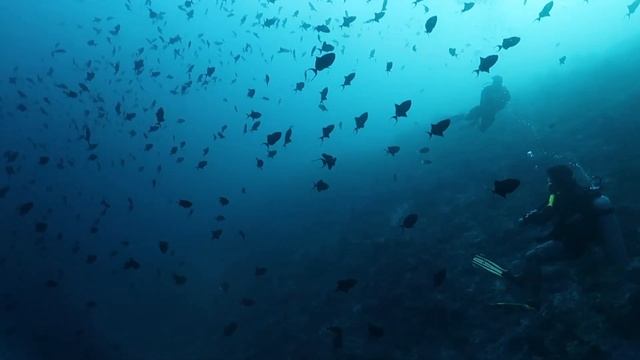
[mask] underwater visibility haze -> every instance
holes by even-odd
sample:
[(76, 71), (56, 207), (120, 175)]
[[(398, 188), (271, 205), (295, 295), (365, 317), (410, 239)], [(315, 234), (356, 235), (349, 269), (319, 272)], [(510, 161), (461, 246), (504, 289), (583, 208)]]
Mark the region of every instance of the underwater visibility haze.
[(26, 0), (0, 2), (0, 164), (0, 359), (248, 360), (379, 359), (634, 359), (640, 357), (640, 81), (640, 0), (67, 0), (47, 1)]

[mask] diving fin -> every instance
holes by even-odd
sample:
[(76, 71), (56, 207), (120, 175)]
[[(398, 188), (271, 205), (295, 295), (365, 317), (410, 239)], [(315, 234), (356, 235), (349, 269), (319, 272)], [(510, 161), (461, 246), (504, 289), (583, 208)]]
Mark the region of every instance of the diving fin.
[(503, 277), (504, 273), (508, 273), (508, 270), (503, 268), (494, 262), (490, 260), (483, 255), (479, 254), (473, 257), (472, 264), (473, 266), (479, 268), (483, 269), (499, 277)]

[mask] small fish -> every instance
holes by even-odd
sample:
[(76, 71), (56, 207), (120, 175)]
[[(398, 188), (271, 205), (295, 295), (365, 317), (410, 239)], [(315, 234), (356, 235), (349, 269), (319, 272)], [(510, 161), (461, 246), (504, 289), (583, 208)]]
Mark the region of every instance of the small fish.
[(559, 58), (559, 64), (561, 65), (565, 65), (567, 57), (565, 56), (561, 56), (563, 57)]
[(400, 151), (400, 147), (398, 146), (388, 146), (386, 150), (386, 152), (392, 156), (394, 156)]
[(318, 181), (314, 183), (314, 188), (317, 192), (321, 192), (325, 191), (329, 189), (329, 185), (325, 182), (322, 180), (318, 180)]
[(473, 2), (467, 2), (469, 3), (464, 3), (464, 7), (461, 12), (463, 13), (468, 11), (472, 9), (475, 5), (475, 3)]
[(223, 235), (223, 230), (221, 229), (218, 229), (211, 231), (211, 239), (213, 240), (217, 240), (221, 239), (222, 233)]
[(186, 209), (191, 208), (193, 204), (191, 201), (187, 200), (179, 200), (178, 202), (179, 206), (180, 206)]
[(628, 17), (629, 19), (631, 15), (634, 14), (640, 5), (640, 0), (634, 0), (631, 4), (627, 6), (628, 10), (627, 18)]
[(95, 255), (87, 255), (85, 262), (87, 264), (94, 264), (97, 260), (97, 256)]
[(455, 57), (457, 57), (458, 56), (457, 51), (457, 49), (455, 48), (449, 48), (449, 52), (450, 56)]
[(355, 79), (356, 74), (357, 73), (353, 72), (344, 77), (344, 80), (342, 85), (341, 85), (343, 89), (347, 86), (350, 86), (352, 81)]
[(342, 292), (347, 293), (351, 290), (356, 286), (358, 282), (357, 280), (352, 278), (347, 278), (349, 279), (338, 280), (337, 283), (335, 292)]
[(238, 324), (235, 322), (231, 322), (224, 326), (223, 331), (223, 336), (227, 337), (231, 336), (236, 332), (238, 328)]
[(430, 152), (430, 148), (428, 147), (424, 147), (418, 150), (420, 151), (417, 151), (421, 154), (426, 154)]
[(326, 87), (322, 89), (320, 93), (321, 97), (320, 102), (321, 104), (325, 101), (327, 100), (328, 92), (329, 91), (328, 87)]
[(324, 141), (324, 139), (329, 139), (332, 132), (335, 128), (335, 125), (331, 124), (322, 128), (322, 135), (320, 138), (321, 141)]
[(536, 20), (536, 21), (540, 21), (542, 18), (551, 16), (550, 15), (550, 13), (554, 5), (554, 3), (555, 2), (551, 1), (547, 3), (540, 12), (538, 17)]
[(181, 275), (177, 274), (174, 273), (173, 275), (174, 283), (179, 286), (184, 285), (187, 281), (187, 280), (186, 276)]
[(326, 69), (331, 66), (334, 62), (336, 58), (335, 53), (328, 53), (316, 58), (314, 67), (309, 69), (305, 73), (305, 80), (307, 80), (307, 74), (310, 70), (314, 73), (314, 77), (310, 80), (316, 79), (315, 78), (319, 72)]
[(337, 159), (337, 158), (329, 154), (325, 153), (323, 153), (322, 155), (321, 153), (321, 157), (319, 160), (323, 163), (322, 167), (326, 167), (330, 170), (335, 166)]
[(354, 130), (355, 133), (358, 133), (359, 130), (364, 128), (365, 124), (368, 119), (368, 112), (365, 112), (359, 116), (355, 117), (355, 122), (356, 126)]
[(127, 270), (131, 269), (136, 270), (140, 268), (140, 264), (134, 259), (133, 258), (129, 258), (125, 263), (123, 266), (124, 269)]
[(228, 198), (224, 197), (220, 196), (222, 197), (219, 197), (219, 202), (221, 206), (226, 206), (230, 204), (230, 202)]
[(262, 114), (260, 112), (254, 111), (252, 110), (248, 115), (247, 113), (247, 117), (253, 119), (251, 120), (256, 120), (262, 117)]
[(162, 254), (166, 254), (169, 248), (169, 243), (166, 241), (159, 241), (158, 245), (159, 247), (159, 249)]
[(446, 279), (447, 271), (445, 267), (437, 272), (433, 275), (433, 284), (434, 288), (437, 288), (443, 285)]
[(412, 214), (410, 214), (405, 217), (401, 225), (402, 228), (405, 229), (410, 229), (414, 227), (417, 222), (418, 218), (418, 215), (414, 213)]
[(264, 267), (256, 267), (254, 274), (257, 277), (263, 276), (267, 274), (268, 269)]
[(256, 94), (256, 90), (254, 89), (248, 89), (247, 95), (249, 98), (253, 98), (255, 95)]
[(386, 71), (387, 73), (391, 72), (391, 71), (393, 67), (393, 62), (390, 61), (386, 63)]
[(517, 179), (509, 178), (511, 179), (499, 180), (494, 181), (494, 188), (492, 192), (506, 199), (506, 195), (513, 193), (520, 185), (521, 181)]
[(285, 147), (292, 142), (292, 127), (289, 127), (289, 128), (285, 133), (284, 143), (283, 146)]
[(489, 73), (491, 68), (497, 63), (498, 59), (498, 55), (489, 55), (491, 56), (484, 57), (480, 57), (480, 63), (478, 69), (474, 70), (473, 72), (475, 72), (478, 77), (480, 72), (484, 72)]
[(412, 101), (411, 100), (407, 100), (399, 104), (395, 104), (395, 114), (392, 118), (396, 120), (397, 123), (399, 117), (407, 117), (407, 113), (410, 109), (412, 105)]
[(343, 22), (340, 26), (340, 28), (349, 28), (352, 23), (357, 19), (356, 16), (349, 16), (347, 12), (345, 10), (345, 15), (343, 18)]
[(19, 206), (17, 210), (19, 215), (21, 216), (25, 216), (26, 215), (33, 209), (34, 205), (34, 203), (32, 202), (28, 202)]
[(451, 123), (451, 119), (444, 119), (435, 124), (431, 124), (431, 130), (427, 132), (430, 138), (434, 135), (442, 137), (444, 136), (444, 131), (449, 127)]
[(511, 37), (503, 39), (502, 44), (497, 46), (498, 50), (499, 51), (503, 49), (507, 50), (515, 46), (520, 42), (521, 38), (519, 37)]
[(330, 33), (330, 30), (328, 26), (323, 24), (324, 25), (321, 25), (314, 27), (314, 30), (318, 32), (326, 33)]
[(305, 86), (305, 83), (303, 82), (300, 82), (296, 83), (296, 85), (294, 89), (294, 92), (299, 92), (303, 90)]
[(258, 130), (261, 124), (261, 122), (259, 121), (255, 121), (252, 125), (250, 129), (251, 132), (254, 132)]
[(262, 170), (264, 165), (264, 161), (258, 158), (256, 158), (256, 165), (258, 169)]
[(282, 135), (282, 133), (278, 131), (273, 133), (272, 133), (267, 136), (267, 139), (265, 143), (262, 144), (265, 145), (268, 147), (275, 145), (280, 139)]
[(436, 16), (432, 16), (426, 21), (425, 26), (425, 32), (428, 34), (432, 33), (437, 23), (438, 19), (438, 17)]

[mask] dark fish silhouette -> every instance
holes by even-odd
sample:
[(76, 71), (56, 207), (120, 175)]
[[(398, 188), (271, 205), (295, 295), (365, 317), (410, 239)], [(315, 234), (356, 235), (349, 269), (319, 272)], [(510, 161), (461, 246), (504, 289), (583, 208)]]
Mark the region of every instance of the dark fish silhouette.
[(420, 151), (417, 151), (421, 154), (426, 154), (430, 152), (430, 148), (428, 147), (424, 147), (418, 150)]
[(355, 117), (355, 122), (356, 126), (354, 130), (354, 131), (356, 134), (359, 130), (364, 128), (365, 124), (368, 119), (368, 112), (365, 112), (359, 116)]
[(511, 178), (511, 179), (500, 180), (494, 181), (494, 188), (492, 192), (506, 199), (506, 195), (513, 193), (520, 185), (520, 180)]
[(266, 275), (268, 269), (264, 267), (256, 267), (255, 272), (255, 276), (257, 277)]
[(387, 73), (391, 71), (393, 67), (393, 62), (390, 61), (386, 63), (386, 71)]
[(347, 86), (350, 86), (356, 75), (356, 74), (357, 73), (353, 72), (344, 77), (344, 80), (342, 85), (341, 85), (343, 89)]
[(262, 143), (268, 147), (275, 145), (280, 139), (282, 135), (282, 133), (278, 131), (268, 135), (265, 143)]
[(410, 229), (414, 227), (417, 222), (418, 218), (418, 215), (416, 214), (408, 214), (404, 219), (401, 225), (402, 228), (405, 229)]
[(327, 100), (328, 92), (328, 87), (324, 87), (320, 93), (321, 97), (320, 102), (321, 104), (325, 101)]
[(426, 21), (425, 26), (425, 32), (428, 34), (430, 34), (434, 29), (437, 23), (438, 19), (438, 17), (436, 16), (432, 16)]
[(627, 18), (628, 17), (629, 19), (631, 15), (634, 14), (640, 5), (640, 0), (634, 0), (631, 4), (627, 6), (628, 10)]
[(34, 203), (32, 202), (28, 202), (19, 206), (17, 210), (19, 215), (21, 216), (25, 216), (26, 215), (33, 209), (34, 205)]
[(131, 269), (136, 270), (140, 268), (140, 264), (134, 259), (133, 258), (129, 258), (122, 267), (126, 270), (130, 270)]
[(325, 166), (330, 170), (335, 166), (337, 159), (337, 158), (329, 154), (325, 153), (323, 153), (322, 155), (321, 153), (321, 158), (318, 160), (322, 161), (323, 165), (321, 166), (325, 167)]
[(314, 80), (318, 73), (319, 72), (331, 66), (334, 62), (336, 57), (335, 53), (328, 53), (316, 58), (314, 67), (309, 69), (305, 73), (305, 80), (307, 80), (307, 74), (310, 70), (314, 73), (314, 77), (310, 80)]
[(300, 82), (296, 83), (296, 85), (294, 89), (294, 92), (299, 92), (303, 90), (305, 86), (305, 83), (303, 82)]
[(342, 292), (347, 293), (355, 287), (358, 282), (357, 280), (352, 278), (347, 278), (349, 279), (338, 280), (337, 283), (336, 288), (336, 292)]
[(180, 206), (187, 209), (192, 207), (193, 203), (191, 201), (187, 200), (179, 200), (178, 202), (179, 206)]
[(252, 110), (248, 115), (247, 113), (247, 117), (253, 119), (251, 120), (256, 120), (260, 118), (261, 118), (262, 114), (259, 112), (254, 111)]
[(435, 288), (439, 287), (443, 285), (445, 280), (446, 280), (447, 270), (444, 268), (436, 272), (433, 276), (433, 285)]
[(174, 273), (173, 275), (174, 283), (179, 286), (184, 285), (187, 281), (187, 280), (186, 276), (177, 274)]
[(223, 231), (222, 229), (219, 229), (211, 231), (211, 240), (217, 240), (221, 239), (222, 233), (223, 235)]
[(330, 33), (330, 30), (328, 26), (323, 24), (323, 25), (316, 26), (314, 29), (315, 31), (325, 33)]
[(431, 129), (428, 133), (430, 138), (434, 135), (443, 137), (444, 135), (444, 131), (450, 126), (451, 120), (449, 119), (444, 119), (435, 124), (431, 124)]
[(384, 11), (380, 11), (382, 12), (378, 12), (374, 13), (374, 17), (373, 18), (366, 21), (365, 23), (379, 22), (385, 15), (387, 13)]
[(398, 118), (403, 117), (407, 117), (407, 113), (410, 109), (412, 105), (412, 101), (411, 100), (407, 100), (399, 104), (395, 104), (395, 114), (392, 118), (396, 120), (397, 123)]
[(400, 147), (398, 146), (389, 146), (388, 148), (387, 146), (386, 152), (392, 156), (394, 156), (400, 151)]
[(478, 69), (474, 70), (473, 72), (475, 72), (478, 77), (480, 72), (484, 72), (489, 73), (491, 68), (495, 65), (498, 60), (498, 55), (491, 55), (484, 58), (482, 56), (480, 59), (480, 63)]
[(464, 7), (461, 12), (463, 13), (468, 11), (472, 9), (475, 5), (475, 3), (474, 2), (470, 2), (468, 3), (464, 3)]
[(228, 198), (224, 197), (219, 197), (219, 204), (220, 202), (221, 206), (225, 206), (229, 205), (230, 202)]
[(335, 125), (332, 124), (322, 128), (322, 135), (320, 138), (321, 141), (324, 141), (325, 138), (329, 139), (332, 132), (335, 128)]
[(347, 12), (345, 10), (345, 15), (343, 18), (343, 23), (339, 26), (342, 28), (347, 27), (347, 28), (357, 19), (356, 16), (349, 16)]
[(264, 161), (262, 159), (256, 158), (256, 164), (257, 168), (261, 170), (263, 169)]
[(507, 50), (515, 46), (520, 42), (521, 38), (519, 37), (511, 37), (503, 39), (502, 44), (497, 46), (498, 50), (499, 51), (503, 49)]
[(455, 48), (449, 48), (449, 53), (452, 57), (456, 57), (458, 56), (457, 51), (457, 49)]
[(238, 328), (238, 324), (236, 322), (232, 322), (223, 327), (223, 336), (227, 337), (231, 336), (236, 332)]
[(284, 143), (283, 146), (285, 146), (285, 147), (292, 142), (291, 137), (292, 139), (292, 127), (290, 127), (285, 133)]
[(538, 17), (536, 20), (536, 21), (540, 21), (542, 18), (551, 16), (550, 15), (550, 11), (552, 10), (554, 3), (555, 2), (551, 1), (547, 3), (540, 12)]
[(314, 188), (317, 192), (321, 192), (325, 191), (329, 189), (329, 185), (325, 182), (322, 180), (318, 180), (318, 181), (314, 183)]
[(384, 328), (370, 323), (368, 325), (368, 332), (369, 338), (374, 339), (379, 339), (383, 337), (384, 335)]
[(166, 254), (169, 248), (169, 243), (166, 241), (160, 241), (158, 244), (160, 252), (163, 254)]
[(561, 56), (563, 57), (559, 58), (559, 63), (560, 65), (564, 65), (566, 62), (567, 57), (565, 56)]
[(258, 130), (261, 124), (261, 122), (259, 121), (255, 121), (252, 125), (250, 129), (250, 131), (254, 132)]
[(248, 91), (247, 95), (249, 98), (253, 98), (255, 96), (256, 92), (256, 90), (254, 89), (248, 89)]

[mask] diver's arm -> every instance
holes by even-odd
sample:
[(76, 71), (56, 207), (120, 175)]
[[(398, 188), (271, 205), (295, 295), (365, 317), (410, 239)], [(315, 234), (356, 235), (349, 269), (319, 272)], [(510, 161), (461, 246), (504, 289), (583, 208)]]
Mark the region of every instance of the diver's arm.
[(526, 214), (521, 218), (519, 219), (519, 223), (523, 225), (543, 225), (551, 221), (554, 215), (553, 207), (545, 205), (537, 209), (533, 210)]

